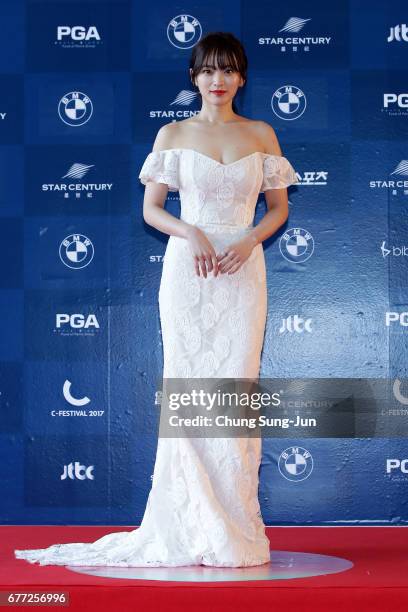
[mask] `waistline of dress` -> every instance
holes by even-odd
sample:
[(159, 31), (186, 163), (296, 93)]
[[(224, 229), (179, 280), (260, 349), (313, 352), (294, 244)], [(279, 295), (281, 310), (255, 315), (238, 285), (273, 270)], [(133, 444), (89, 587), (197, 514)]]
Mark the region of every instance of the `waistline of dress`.
[(200, 223), (202, 222), (193, 224), (197, 227), (202, 228), (216, 228), (240, 230), (249, 230), (253, 229), (254, 225), (252, 224), (248, 225), (240, 224), (234, 224), (222, 222), (210, 222)]

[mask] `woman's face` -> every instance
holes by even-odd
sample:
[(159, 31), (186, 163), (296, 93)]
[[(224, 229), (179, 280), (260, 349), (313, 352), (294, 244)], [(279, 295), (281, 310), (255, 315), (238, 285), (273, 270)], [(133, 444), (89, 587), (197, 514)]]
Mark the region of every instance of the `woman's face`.
[[(198, 87), (203, 100), (211, 104), (220, 105), (224, 105), (232, 101), (239, 87), (244, 85), (244, 80), (238, 71), (235, 70), (231, 67), (219, 68), (215, 61), (215, 68), (205, 65), (203, 65), (194, 82)], [(192, 71), (190, 70), (190, 76)]]

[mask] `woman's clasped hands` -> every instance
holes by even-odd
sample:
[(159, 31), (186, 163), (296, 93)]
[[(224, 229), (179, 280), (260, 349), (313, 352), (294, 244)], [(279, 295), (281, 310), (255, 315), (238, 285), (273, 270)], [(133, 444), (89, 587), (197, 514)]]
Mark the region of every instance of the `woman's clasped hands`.
[(190, 226), (186, 237), (193, 255), (196, 274), (205, 278), (211, 271), (215, 277), (220, 273), (234, 274), (249, 257), (254, 247), (257, 243), (254, 237), (247, 235), (230, 244), (221, 253), (216, 253), (215, 249), (206, 235), (201, 229), (196, 226)]

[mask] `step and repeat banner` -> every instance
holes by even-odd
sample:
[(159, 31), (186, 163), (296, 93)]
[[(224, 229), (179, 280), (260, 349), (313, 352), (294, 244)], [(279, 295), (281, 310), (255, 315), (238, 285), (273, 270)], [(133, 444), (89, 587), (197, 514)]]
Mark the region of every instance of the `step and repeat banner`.
[[(9, 524), (140, 524), (150, 488), (156, 450), (160, 403), (158, 384), (163, 365), (157, 290), (168, 236), (145, 224), (142, 214), (144, 190), (137, 175), (161, 125), (193, 116), (200, 108), (199, 98), (189, 79), (188, 64), (193, 46), (209, 31), (231, 31), (243, 42), (249, 61), (248, 83), (235, 99), (239, 114), (272, 124), (284, 153), (296, 170), (300, 183), (289, 188), (290, 217), (284, 227), (264, 243), (268, 280), (268, 316), (260, 377), (290, 379), (358, 381), (370, 396), (372, 381), (389, 381), (392, 393), (360, 412), (351, 401), (341, 405), (346, 425), (299, 433), (295, 429), (264, 439), (260, 481), (260, 501), (265, 524), (403, 524), (407, 522), (408, 450), (405, 437), (408, 411), (407, 354), (408, 314), (407, 256), (408, 154), (407, 143), (408, 99), (406, 72), (408, 57), (408, 19), (405, 2), (352, 0), (274, 3), (266, 0), (168, 2), (3, 0), (0, 4), (0, 213), (2, 232), (0, 267), (0, 438), (1, 522)], [(299, 393), (288, 408), (308, 417), (318, 405), (313, 393)], [(169, 192), (166, 209), (179, 214), (179, 193)], [(260, 194), (255, 223), (265, 214), (265, 198)]]

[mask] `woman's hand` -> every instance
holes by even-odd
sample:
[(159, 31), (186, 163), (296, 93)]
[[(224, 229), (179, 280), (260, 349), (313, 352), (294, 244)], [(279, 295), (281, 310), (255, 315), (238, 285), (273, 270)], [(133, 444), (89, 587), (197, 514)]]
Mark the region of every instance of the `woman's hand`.
[(200, 270), (205, 279), (208, 272), (214, 271), (214, 276), (218, 276), (218, 262), (216, 253), (211, 243), (204, 232), (199, 228), (193, 225), (188, 229), (186, 237), (194, 258), (195, 269), (198, 276), (200, 276)]
[(222, 273), (234, 274), (249, 257), (257, 243), (256, 239), (252, 236), (248, 235), (237, 241), (231, 244), (221, 253), (217, 255), (217, 258), (219, 266), (219, 271)]

